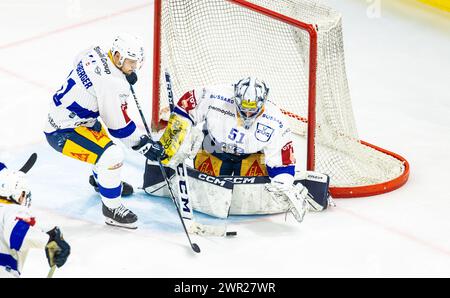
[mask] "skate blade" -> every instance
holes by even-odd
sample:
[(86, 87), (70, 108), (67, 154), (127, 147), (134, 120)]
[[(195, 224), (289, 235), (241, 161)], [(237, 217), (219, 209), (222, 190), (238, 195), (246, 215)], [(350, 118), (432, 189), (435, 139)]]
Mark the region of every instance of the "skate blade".
[(136, 223), (130, 223), (126, 224), (117, 222), (109, 218), (105, 218), (105, 223), (108, 225), (118, 227), (130, 229), (137, 229), (137, 227)]

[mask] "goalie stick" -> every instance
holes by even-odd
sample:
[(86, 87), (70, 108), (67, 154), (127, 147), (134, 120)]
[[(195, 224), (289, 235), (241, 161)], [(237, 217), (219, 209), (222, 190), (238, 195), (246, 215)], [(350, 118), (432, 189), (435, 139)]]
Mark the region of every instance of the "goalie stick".
[(27, 173), (34, 165), (37, 159), (37, 154), (35, 153), (33, 153), (28, 159), (25, 163), (19, 170), (20, 171), (24, 173)]
[[(190, 245), (194, 252), (199, 253), (200, 253), (200, 249), (198, 245), (196, 243), (192, 243), (192, 242), (181, 214), (174, 195), (172, 190), (170, 186), (170, 183), (167, 177), (167, 176), (160, 159), (159, 160), (159, 157), (157, 161), (162, 174), (169, 189), (171, 196), (172, 201), (175, 205), (179, 218), (181, 222), (186, 235), (189, 241)], [(151, 134), (144, 116), (138, 100), (135, 93), (133, 86), (130, 84), (130, 88), (138, 110), (149, 138), (151, 138)]]
[(175, 172), (178, 177), (178, 197), (179, 201), (178, 201), (181, 212), (184, 219), (189, 220), (188, 228), (188, 232), (192, 234), (196, 234), (202, 236), (215, 236), (219, 237), (228, 236), (235, 236), (238, 234), (235, 232), (227, 232), (227, 226), (210, 225), (202, 224), (194, 221), (193, 216), (193, 210), (191, 202), (190, 193), (191, 195), (186, 166), (184, 163), (180, 163), (177, 167)]
[(166, 69), (165, 73), (166, 87), (168, 95), (168, 100), (169, 104), (170, 112), (172, 112), (174, 108), (174, 102), (172, 86), (171, 78), (170, 74)]
[[(176, 168), (175, 172), (178, 178), (178, 201), (180, 210), (184, 219), (189, 220), (188, 229), (189, 233), (204, 236), (216, 236), (220, 237), (225, 236), (234, 236), (238, 234), (235, 232), (227, 232), (227, 227), (225, 226), (207, 225), (196, 222), (193, 218), (193, 210), (190, 197), (190, 193), (186, 167), (185, 163), (180, 163)], [(174, 111), (174, 98), (170, 73), (165, 69), (165, 76), (167, 93), (170, 111)]]

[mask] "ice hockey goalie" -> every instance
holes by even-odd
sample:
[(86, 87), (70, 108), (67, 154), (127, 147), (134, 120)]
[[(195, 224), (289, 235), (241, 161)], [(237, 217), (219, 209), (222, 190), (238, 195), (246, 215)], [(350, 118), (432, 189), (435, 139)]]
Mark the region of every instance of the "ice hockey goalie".
[[(329, 177), (323, 174), (296, 170), (293, 144), (290, 130), (281, 111), (268, 99), (269, 89), (264, 81), (251, 77), (246, 77), (233, 84), (203, 87), (188, 91), (173, 105), (168, 123), (160, 139), (167, 157), (162, 162), (166, 167), (166, 172), (170, 178), (173, 190), (178, 192), (180, 178), (174, 170), (181, 163), (188, 163), (192, 158), (191, 167), (188, 166), (186, 175), (190, 190), (190, 198), (194, 210), (225, 219), (228, 215), (255, 214), (270, 214), (290, 211), (300, 223), (308, 210), (320, 211), (327, 208), (329, 200)], [(147, 193), (155, 195), (168, 195), (164, 180), (156, 164), (148, 160), (144, 177), (144, 188)]]

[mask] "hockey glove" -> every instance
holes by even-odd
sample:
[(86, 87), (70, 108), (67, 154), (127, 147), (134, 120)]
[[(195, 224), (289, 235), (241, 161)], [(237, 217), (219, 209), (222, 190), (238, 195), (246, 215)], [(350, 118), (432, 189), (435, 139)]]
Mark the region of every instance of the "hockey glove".
[(312, 198), (308, 191), (308, 189), (301, 184), (293, 185), (286, 185), (272, 182), (265, 185), (265, 189), (269, 192), (274, 200), (280, 203), (287, 203), (288, 209), (299, 223), (303, 221), (304, 217), (308, 210), (307, 200)]
[(128, 82), (130, 85), (134, 85), (137, 81), (138, 80), (137, 76), (135, 72), (133, 72), (128, 75), (126, 75), (126, 78)]
[(156, 142), (152, 141), (150, 137), (146, 135), (142, 135), (140, 139), (139, 143), (135, 146), (132, 147), (133, 150), (137, 151), (142, 154), (147, 158), (150, 160), (155, 161), (159, 159), (160, 160), (164, 159), (166, 155), (163, 147), (159, 141)]
[(26, 174), (20, 171), (12, 171), (5, 168), (0, 175), (0, 179), (2, 182), (0, 185), (0, 197), (4, 197), (8, 200), (14, 203), (28, 207), (30, 206), (31, 202), (31, 192), (26, 178)]
[[(187, 150), (190, 145), (190, 141), (186, 140), (190, 134), (191, 129), (192, 125), (190, 120), (176, 113), (172, 113), (170, 117), (166, 128), (163, 134), (160, 139), (161, 143), (165, 149), (165, 152), (167, 156), (165, 159), (162, 159), (162, 163), (167, 166), (173, 167), (184, 161), (187, 156), (183, 152), (184, 150), (180, 152), (180, 147), (184, 147)], [(179, 153), (179, 155), (174, 162), (172, 158)]]
[(57, 266), (58, 268), (64, 265), (67, 259), (70, 254), (70, 245), (63, 239), (63, 235), (58, 227), (56, 227), (46, 233), (50, 236), (48, 243), (45, 248), (46, 256), (48, 260), (50, 267)]

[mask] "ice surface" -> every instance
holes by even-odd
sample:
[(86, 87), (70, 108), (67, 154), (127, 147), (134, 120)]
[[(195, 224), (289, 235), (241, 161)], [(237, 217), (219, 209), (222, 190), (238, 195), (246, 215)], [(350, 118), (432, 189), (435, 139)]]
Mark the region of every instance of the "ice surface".
[[(0, 130), (0, 159), (12, 168), (20, 166), (31, 152), (39, 153), (39, 159), (29, 176), (33, 191), (33, 206), (41, 222), (48, 225), (59, 225), (73, 250), (66, 266), (56, 271), (55, 277), (291, 277), (398, 276), (450, 276), (450, 197), (446, 185), (449, 178), (450, 156), (450, 43), (449, 20), (425, 11), (419, 12), (406, 6), (400, 10), (382, 2), (379, 18), (364, 0), (327, 1), (343, 13), (347, 70), (357, 124), (361, 139), (406, 156), (411, 165), (411, 176), (407, 185), (394, 192), (369, 198), (337, 201), (338, 206), (326, 212), (308, 215), (300, 226), (289, 216), (286, 222), (284, 215), (231, 217), (227, 224), (239, 233), (235, 238), (206, 238), (192, 236), (202, 249), (201, 255), (190, 250), (170, 199), (150, 197), (141, 191), (125, 202), (140, 217), (139, 229), (131, 231), (106, 226), (103, 222), (100, 199), (88, 184), (89, 166), (59, 155), (46, 144), (42, 130), (49, 101), (70, 70), (72, 60), (78, 52), (94, 43), (106, 44), (118, 32), (131, 30), (145, 37), (148, 58), (135, 88), (150, 119), (151, 65), (153, 1), (115, 1), (2, 0), (0, 6), (0, 118), (3, 124)], [(124, 179), (136, 186), (141, 186), (144, 160), (134, 152), (127, 150), (127, 162), (124, 168)], [(23, 277), (44, 277), (49, 269), (43, 251), (32, 251), (23, 270)], [(197, 215), (202, 222), (225, 224), (223, 220)]]

